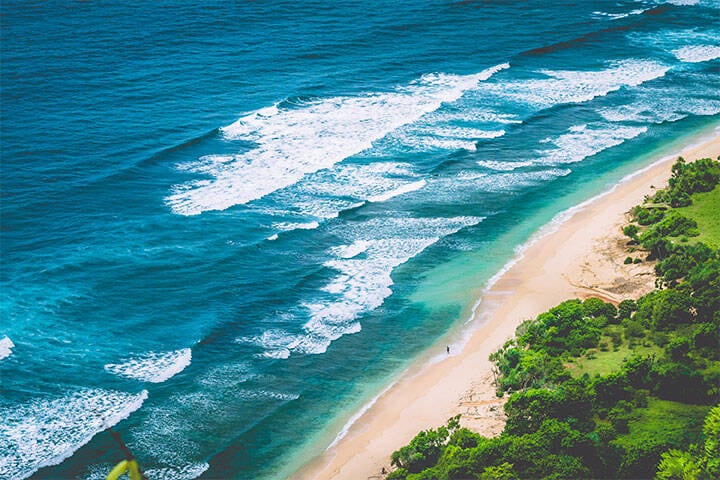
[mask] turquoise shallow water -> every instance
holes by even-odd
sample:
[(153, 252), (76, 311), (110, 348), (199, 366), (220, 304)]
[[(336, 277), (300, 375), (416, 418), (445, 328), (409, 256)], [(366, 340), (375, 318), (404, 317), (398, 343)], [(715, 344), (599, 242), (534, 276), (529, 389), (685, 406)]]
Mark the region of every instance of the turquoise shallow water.
[(651, 159), (647, 154), (720, 121), (718, 3), (709, 1), (532, 2), (311, 2), (127, 2), (116, 4), (50, 2), (0, 4), (2, 169), (0, 301), (0, 478), (100, 478), (121, 455), (104, 429), (114, 424), (152, 478), (279, 478), (330, 442), (347, 418), (429, 345), (464, 321), (482, 285), (514, 255), (514, 249), (559, 212), (595, 194)]

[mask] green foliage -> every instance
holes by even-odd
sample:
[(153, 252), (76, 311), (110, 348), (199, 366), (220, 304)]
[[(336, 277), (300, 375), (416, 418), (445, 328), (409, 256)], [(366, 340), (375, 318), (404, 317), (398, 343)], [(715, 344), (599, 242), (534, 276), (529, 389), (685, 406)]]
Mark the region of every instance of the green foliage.
[(689, 273), (686, 279), (686, 288), (681, 290), (687, 294), (691, 294), (693, 301), (693, 307), (696, 312), (696, 320), (702, 322), (716, 321), (718, 319), (717, 314), (720, 310), (720, 258), (718, 258), (718, 251), (716, 251), (714, 257), (701, 264), (695, 266)]
[(717, 405), (709, 412), (704, 422), (703, 433), (705, 440), (703, 452), (705, 468), (707, 474), (712, 477), (720, 478), (720, 405)]
[(447, 425), (434, 429), (424, 430), (419, 433), (411, 440), (410, 444), (394, 452), (391, 456), (391, 464), (401, 469), (405, 469), (409, 473), (417, 473), (435, 464), (443, 451), (443, 448), (450, 435), (459, 428), (459, 415), (448, 420)]
[[(597, 346), (600, 336), (599, 323), (605, 324), (606, 319), (598, 322), (597, 317), (586, 314), (583, 304), (578, 300), (568, 300), (538, 316), (535, 322), (528, 326), (525, 333), (518, 337), (518, 345), (531, 345), (534, 349), (543, 351), (554, 357), (566, 352), (572, 355), (581, 354), (585, 349)], [(603, 310), (599, 311), (610, 311), (609, 309)], [(613, 311), (612, 316), (616, 316)]]
[(673, 286), (677, 285), (677, 281), (687, 276), (699, 266), (702, 268), (707, 262), (717, 256), (713, 250), (701, 243), (689, 245), (674, 245), (670, 248), (669, 253), (665, 258), (656, 264), (655, 271), (658, 277), (662, 279), (662, 283), (668, 286)]
[[(623, 232), (649, 250), (649, 258), (659, 259), (655, 267), (658, 289), (636, 300), (623, 300), (617, 308), (596, 298), (566, 301), (518, 327), (516, 337), (490, 356), (498, 371), (498, 391), (511, 393), (505, 405), (507, 420), (504, 432), (498, 438), (486, 438), (459, 426), (457, 417), (449, 421), (447, 426), (421, 432), (408, 445), (393, 453), (392, 460), (397, 469), (388, 478), (402, 480), (561, 478), (648, 478), (657, 472), (657, 478), (720, 478), (720, 406), (709, 408), (720, 400), (720, 255), (715, 244), (676, 240), (680, 235), (690, 239), (704, 223), (687, 208), (681, 213), (672, 208), (690, 204), (699, 192), (709, 192), (720, 180), (720, 163), (706, 159), (688, 165), (680, 159), (674, 166), (669, 188), (657, 192), (651, 203), (632, 209), (637, 224), (626, 227)], [(718, 203), (709, 209), (704, 203), (702, 213), (717, 217)]]
[(441, 448), (444, 444), (448, 436), (448, 432), (447, 428), (443, 426), (435, 430), (431, 429), (422, 431), (406, 446), (393, 453), (391, 457), (391, 463), (399, 468), (404, 468), (410, 473), (416, 473), (435, 464), (442, 451)]
[(513, 465), (504, 461), (503, 463), (497, 466), (490, 466), (485, 468), (478, 478), (480, 480), (515, 480), (520, 478), (517, 475), (513, 470)]
[(669, 186), (665, 189), (658, 191), (653, 199), (657, 202), (664, 202), (669, 204), (673, 207), (680, 207), (692, 204), (691, 195), (695, 193), (706, 192), (712, 191), (720, 181), (720, 163), (708, 158), (700, 159), (688, 164), (683, 158), (679, 158), (672, 168), (672, 175), (669, 181)]
[(656, 208), (646, 208), (641, 206), (637, 206), (632, 209), (631, 213), (633, 217), (640, 225), (645, 226), (653, 224), (659, 222), (665, 216), (664, 209)]
[(628, 432), (620, 435), (611, 443), (622, 450), (622, 461), (618, 469), (619, 476), (625, 478), (651, 478), (660, 460), (661, 454), (671, 448), (676, 448), (696, 442), (700, 437), (703, 419), (708, 411), (708, 407), (688, 406), (681, 403), (661, 400), (651, 398), (647, 408), (640, 408), (634, 409), (628, 424)]
[(666, 480), (674, 479), (685, 480), (695, 480), (700, 478), (702, 471), (698, 461), (699, 459), (688, 452), (684, 452), (676, 449), (672, 449), (661, 454), (661, 458), (656, 475), (655, 479)]
[(694, 303), (691, 298), (681, 291), (676, 289), (668, 289), (652, 292), (638, 300), (638, 309), (633, 317), (633, 321), (638, 322), (643, 325), (661, 330), (667, 330), (675, 327), (679, 324), (686, 324), (691, 322), (694, 318), (692, 310)]
[(630, 224), (623, 228), (623, 234), (635, 241), (637, 241), (638, 240), (637, 235), (639, 231), (639, 229), (636, 225), (632, 224)]
[(694, 444), (690, 446), (688, 450), (671, 449), (663, 453), (656, 474), (656, 479), (696, 479), (700, 480), (720, 478), (720, 404), (710, 410), (705, 419), (703, 429), (704, 445)]
[(663, 219), (651, 226), (638, 236), (638, 241), (643, 248), (650, 251), (650, 259), (663, 259), (675, 251), (675, 247), (668, 237), (677, 237), (682, 235), (689, 236), (697, 236), (699, 232), (695, 221), (684, 216), (675, 210), (672, 210), (664, 215)]
[(404, 480), (406, 479), (408, 475), (408, 471), (404, 468), (397, 468), (397, 469), (391, 472), (386, 478), (386, 480)]
[(684, 216), (676, 210), (672, 210), (664, 215), (663, 219), (653, 225), (639, 235), (638, 239), (641, 245), (645, 246), (646, 242), (651, 238), (666, 237), (677, 237), (681, 235), (696, 236), (700, 233), (697, 230), (697, 222)]
[(624, 300), (619, 303), (618, 308), (618, 313), (617, 315), (618, 319), (622, 319), (629, 318), (633, 312), (637, 310), (637, 303), (633, 300)]
[(592, 297), (583, 301), (582, 305), (583, 307), (583, 314), (587, 317), (597, 318), (602, 317), (606, 319), (616, 318), (617, 314), (617, 309), (613, 304), (605, 302), (597, 298)]
[(716, 249), (720, 247), (720, 215), (717, 214), (720, 210), (720, 189), (716, 188), (709, 192), (692, 195), (693, 205), (679, 209), (681, 214), (697, 222), (700, 233), (696, 240), (703, 242), (709, 246)]

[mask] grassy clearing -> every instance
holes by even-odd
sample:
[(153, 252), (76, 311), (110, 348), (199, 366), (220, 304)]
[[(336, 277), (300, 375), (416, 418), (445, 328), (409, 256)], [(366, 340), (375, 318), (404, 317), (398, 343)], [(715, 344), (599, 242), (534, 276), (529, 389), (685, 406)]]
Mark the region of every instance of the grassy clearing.
[(703, 193), (697, 193), (692, 195), (693, 204), (687, 207), (676, 208), (681, 214), (696, 221), (701, 234), (697, 237), (693, 237), (690, 241), (693, 242), (700, 241), (713, 248), (720, 248), (720, 187), (716, 187), (712, 191)]
[(634, 411), (634, 418), (628, 423), (629, 433), (618, 436), (615, 443), (629, 451), (641, 446), (661, 444), (679, 447), (698, 442), (701, 435), (704, 419), (711, 407), (702, 405), (692, 405), (649, 397), (647, 408), (639, 408)]
[(573, 376), (577, 378), (586, 373), (592, 377), (597, 374), (603, 376), (619, 370), (624, 360), (635, 355), (645, 356), (655, 354), (657, 357), (662, 355), (662, 348), (658, 346), (646, 339), (637, 339), (637, 344), (630, 346), (626, 340), (616, 348), (613, 348), (612, 339), (608, 336), (603, 336), (599, 343), (609, 346), (605, 352), (599, 349), (590, 349), (586, 354), (581, 357), (574, 359), (572, 363), (567, 366)]

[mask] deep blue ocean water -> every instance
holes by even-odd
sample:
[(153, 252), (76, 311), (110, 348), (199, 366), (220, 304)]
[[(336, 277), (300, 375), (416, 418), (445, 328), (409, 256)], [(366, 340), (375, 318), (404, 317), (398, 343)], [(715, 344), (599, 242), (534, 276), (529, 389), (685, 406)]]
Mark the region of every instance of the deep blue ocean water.
[(716, 1), (453, 1), (71, 2), (50, 0), (0, 3), (1, 95), (0, 478), (101, 478), (123, 456), (105, 429), (114, 425), (152, 479), (231, 478), (282, 478), (328, 445), (351, 415), (417, 356), (465, 321), (483, 285), (543, 223), (648, 162), (652, 153), (720, 121), (720, 3)]

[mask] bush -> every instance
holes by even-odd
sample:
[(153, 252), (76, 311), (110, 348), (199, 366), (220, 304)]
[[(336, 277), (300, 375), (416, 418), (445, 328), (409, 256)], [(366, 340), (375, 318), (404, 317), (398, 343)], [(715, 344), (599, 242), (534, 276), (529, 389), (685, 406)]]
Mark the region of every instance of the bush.
[(637, 235), (639, 231), (639, 229), (635, 224), (630, 224), (623, 228), (623, 234), (635, 241), (637, 241)]
[(632, 338), (643, 338), (645, 335), (645, 329), (641, 323), (635, 320), (624, 320), (623, 323), (625, 337), (629, 340)]
[(637, 311), (637, 303), (633, 300), (624, 300), (619, 303), (618, 308), (618, 312), (617, 316), (619, 320), (630, 318), (633, 312)]
[(634, 208), (631, 212), (632, 215), (640, 225), (645, 226), (653, 224), (659, 222), (665, 215), (663, 211), (659, 209), (650, 209), (643, 207), (639, 206)]
[(405, 480), (407, 477), (409, 473), (406, 468), (398, 468), (390, 473), (386, 478), (386, 480)]
[(617, 310), (615, 306), (600, 299), (592, 297), (587, 299), (582, 303), (583, 309), (583, 315), (596, 318), (603, 317), (607, 319), (615, 318), (617, 314)]
[(422, 431), (411, 440), (410, 444), (394, 452), (391, 457), (391, 463), (395, 466), (401, 469), (405, 469), (410, 473), (417, 473), (435, 464), (441, 453), (441, 448), (444, 444), (447, 438), (449, 433), (447, 428), (443, 426), (435, 430), (426, 430)]
[(653, 199), (657, 202), (665, 202), (669, 204), (673, 207), (680, 207), (692, 204), (691, 196), (693, 193), (706, 192), (713, 190), (720, 181), (720, 163), (709, 158), (700, 159), (688, 165), (681, 156), (672, 167), (672, 175), (668, 182), (669, 186), (665, 189), (658, 191)]

